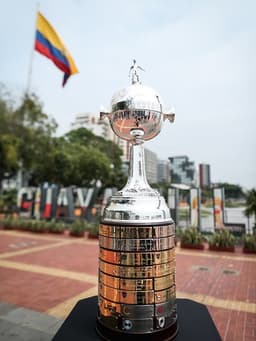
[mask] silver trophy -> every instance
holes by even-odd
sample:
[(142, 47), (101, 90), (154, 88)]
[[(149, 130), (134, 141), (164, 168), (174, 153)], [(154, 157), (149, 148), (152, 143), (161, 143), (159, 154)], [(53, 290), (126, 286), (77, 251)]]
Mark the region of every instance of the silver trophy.
[(131, 340), (133, 336), (138, 336), (143, 340), (172, 340), (177, 333), (177, 317), (175, 301), (176, 297), (175, 276), (175, 254), (174, 223), (164, 199), (157, 191), (151, 188), (146, 179), (143, 142), (153, 138), (160, 132), (162, 123), (166, 119), (173, 123), (175, 114), (173, 112), (163, 113), (163, 107), (160, 97), (152, 88), (142, 85), (139, 80), (138, 68), (135, 59), (133, 65), (130, 69), (131, 85), (114, 94), (111, 103), (111, 112), (100, 112), (101, 117), (108, 117), (111, 127), (116, 135), (123, 139), (128, 140), (131, 144), (130, 164), (128, 181), (124, 188), (111, 197), (104, 211), (99, 229), (99, 282), (98, 301), (97, 332), (105, 340)]

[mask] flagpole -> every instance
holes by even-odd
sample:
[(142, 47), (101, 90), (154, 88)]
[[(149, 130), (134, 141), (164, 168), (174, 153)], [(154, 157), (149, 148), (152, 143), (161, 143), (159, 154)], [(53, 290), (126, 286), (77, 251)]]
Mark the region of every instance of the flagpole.
[(25, 95), (29, 95), (29, 92), (31, 84), (32, 72), (33, 68), (34, 54), (34, 47), (36, 34), (37, 16), (39, 11), (40, 5), (40, 4), (38, 1), (36, 4), (36, 17), (34, 25), (34, 36), (32, 48), (30, 56), (29, 66), (28, 70), (27, 83), (25, 93)]

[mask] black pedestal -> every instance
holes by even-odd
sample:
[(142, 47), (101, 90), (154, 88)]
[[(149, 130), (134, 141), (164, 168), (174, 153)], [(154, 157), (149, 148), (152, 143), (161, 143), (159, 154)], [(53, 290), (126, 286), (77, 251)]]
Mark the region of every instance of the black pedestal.
[[(177, 307), (179, 331), (175, 341), (221, 341), (221, 338), (207, 309), (206, 306), (187, 299), (176, 299)], [(53, 341), (100, 341), (101, 339), (97, 334), (95, 329), (96, 325), (97, 307), (97, 296), (88, 298), (78, 301), (78, 302), (60, 328), (52, 340)]]

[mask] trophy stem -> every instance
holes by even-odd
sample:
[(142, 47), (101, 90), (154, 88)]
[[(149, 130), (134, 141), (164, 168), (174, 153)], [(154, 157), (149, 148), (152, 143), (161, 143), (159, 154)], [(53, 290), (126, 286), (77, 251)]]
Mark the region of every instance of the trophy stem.
[(123, 192), (141, 193), (150, 192), (155, 194), (156, 191), (152, 189), (148, 183), (146, 176), (145, 164), (144, 147), (144, 141), (141, 139), (136, 139), (136, 143), (131, 145), (130, 154), (130, 160), (129, 173), (127, 183), (121, 191)]

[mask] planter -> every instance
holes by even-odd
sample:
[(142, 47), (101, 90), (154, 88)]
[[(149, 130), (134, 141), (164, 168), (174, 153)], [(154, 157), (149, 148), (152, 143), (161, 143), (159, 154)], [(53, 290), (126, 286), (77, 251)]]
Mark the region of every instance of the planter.
[(48, 233), (48, 231), (43, 229), (37, 229), (39, 230), (35, 229), (30, 229), (27, 231), (34, 233), (42, 234), (47, 233)]
[(243, 253), (250, 254), (256, 254), (256, 250), (250, 249), (244, 247), (243, 249)]
[(209, 250), (214, 251), (220, 251), (229, 252), (233, 252), (235, 251), (235, 247), (234, 246), (228, 247), (219, 246), (209, 245)]
[(70, 232), (69, 235), (73, 237), (84, 237), (85, 232)]
[(50, 230), (47, 232), (51, 234), (56, 234), (61, 235), (59, 234), (64, 234), (65, 231), (64, 230), (60, 231), (54, 230), (56, 231)]
[(202, 244), (195, 245), (191, 244), (187, 244), (181, 243), (180, 246), (181, 248), (192, 249), (198, 250), (202, 250), (204, 249), (204, 245)]
[(27, 232), (31, 232), (31, 229), (27, 227), (16, 227), (15, 229), (19, 231), (23, 231), (22, 232), (24, 231)]
[(5, 230), (14, 230), (14, 228), (10, 226), (6, 225), (8, 226), (3, 226), (2, 224), (2, 228)]
[(89, 231), (88, 236), (88, 238), (91, 239), (99, 239), (99, 235), (93, 234), (92, 235)]

